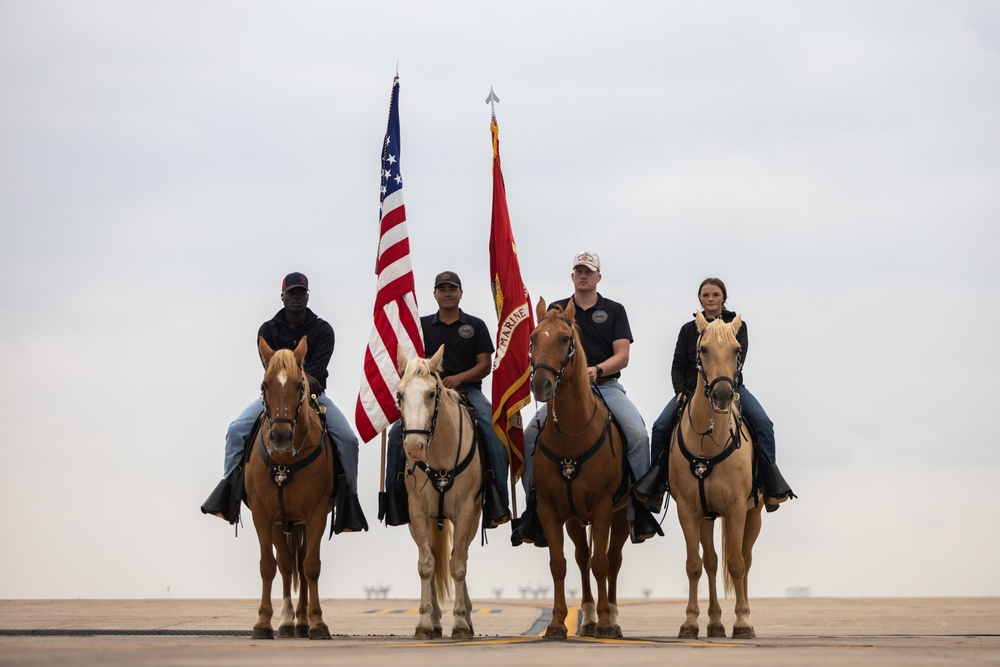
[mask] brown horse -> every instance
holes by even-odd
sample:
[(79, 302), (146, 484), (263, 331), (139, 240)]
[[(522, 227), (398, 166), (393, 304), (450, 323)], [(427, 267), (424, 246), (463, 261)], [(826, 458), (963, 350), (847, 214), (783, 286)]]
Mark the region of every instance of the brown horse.
[(458, 393), (444, 387), (439, 375), (444, 349), (443, 344), (430, 359), (408, 359), (401, 346), (397, 351), (397, 362), (402, 378), (396, 390), (408, 473), (405, 482), (408, 493), (409, 525), (411, 535), (418, 548), (418, 571), (421, 581), (421, 598), (415, 638), (428, 639), (442, 636), (441, 602), (451, 595), (451, 586), (454, 585), (454, 597), (452, 638), (463, 639), (473, 637), (472, 606), (466, 580), (469, 547), (476, 534), (482, 509), (482, 470), (473, 410), (460, 402)]
[[(536, 400), (547, 403), (547, 419), (537, 440), (534, 461), (534, 481), (539, 519), (549, 546), (550, 566), (554, 587), (553, 617), (545, 632), (545, 638), (563, 638), (567, 636), (565, 588), (566, 565), (563, 526), (575, 546), (575, 559), (581, 572), (583, 621), (581, 636), (621, 637), (621, 630), (617, 620), (617, 578), (622, 562), (622, 550), (630, 529), (627, 517), (627, 499), (613, 502), (623, 483), (624, 441), (604, 402), (590, 385), (587, 375), (587, 360), (574, 322), (575, 304), (571, 298), (565, 310), (557, 305), (547, 311), (542, 298), (537, 306), (537, 325), (531, 336), (531, 390)], [(591, 572), (597, 583), (596, 615), (591, 583)], [(589, 542), (586, 528), (590, 525)]]
[[(301, 367), (308, 347), (304, 336), (295, 350), (272, 351), (263, 338), (259, 338), (258, 347), (265, 371), (262, 389), (265, 417), (247, 464), (245, 488), (260, 546), (260, 569), (262, 592), (258, 620), (251, 635), (256, 639), (273, 639), (271, 589), (277, 566), (282, 576), (282, 606), (278, 637), (307, 636), (311, 639), (332, 639), (323, 618), (319, 600), (320, 547), (331, 505), (334, 478), (332, 442), (308, 396), (309, 382)], [(293, 612), (291, 597), (292, 586), (299, 588), (298, 602)]]
[(726, 637), (716, 586), (717, 557), (713, 541), (715, 517), (722, 517), (724, 576), (726, 592), (736, 591), (734, 638), (755, 638), (749, 615), (747, 576), (752, 560), (752, 549), (761, 529), (761, 505), (753, 496), (753, 446), (749, 433), (740, 418), (735, 382), (739, 372), (741, 347), (736, 338), (742, 321), (739, 315), (728, 325), (720, 318), (709, 323), (699, 311), (696, 318), (700, 336), (697, 347), (697, 362), (701, 384), (684, 408), (671, 440), (669, 459), (669, 485), (686, 542), (689, 591), (686, 620), (680, 629), (679, 638), (697, 638), (699, 630), (698, 585), (703, 566), (709, 583), (709, 614), (708, 637)]

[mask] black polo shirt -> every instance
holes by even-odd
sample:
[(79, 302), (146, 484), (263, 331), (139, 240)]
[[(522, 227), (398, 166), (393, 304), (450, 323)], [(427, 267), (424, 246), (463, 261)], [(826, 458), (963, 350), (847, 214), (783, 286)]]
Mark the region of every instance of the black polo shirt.
[[(592, 308), (586, 310), (576, 305), (575, 321), (579, 328), (581, 340), (589, 366), (596, 366), (614, 355), (613, 344), (615, 340), (626, 339), (631, 343), (633, 340), (626, 311), (622, 304), (605, 298), (598, 292), (598, 300)], [(620, 378), (621, 372), (603, 375), (601, 379), (613, 379)], [(571, 298), (567, 298), (554, 302), (566, 308)]]
[[(467, 371), (475, 366), (477, 355), (483, 353), (492, 354), (495, 350), (491, 335), (484, 321), (476, 317), (466, 314), (460, 308), (458, 320), (450, 324), (440, 321), (437, 313), (421, 317), (421, 322), (426, 357), (431, 357), (443, 343), (445, 348), (442, 364), (441, 376), (446, 377)], [(481, 389), (483, 381), (465, 383), (461, 386)]]

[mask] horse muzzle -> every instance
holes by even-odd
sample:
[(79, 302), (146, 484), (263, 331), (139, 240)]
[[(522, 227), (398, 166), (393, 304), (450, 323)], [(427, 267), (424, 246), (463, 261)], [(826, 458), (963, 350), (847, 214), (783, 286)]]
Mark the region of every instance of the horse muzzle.
[(271, 427), (268, 432), (268, 440), (269, 448), (276, 451), (286, 451), (292, 448), (294, 436), (293, 428), (287, 424), (276, 424)]
[(717, 413), (727, 413), (731, 408), (732, 402), (734, 397), (734, 393), (731, 385), (727, 383), (717, 385), (710, 394), (710, 399), (713, 410)]
[(531, 391), (536, 401), (541, 402), (547, 402), (552, 399), (555, 390), (556, 384), (547, 374), (543, 375), (536, 374), (533, 377), (530, 385)]
[(407, 459), (413, 462), (427, 462), (427, 441), (424, 436), (408, 436), (404, 439), (403, 448)]

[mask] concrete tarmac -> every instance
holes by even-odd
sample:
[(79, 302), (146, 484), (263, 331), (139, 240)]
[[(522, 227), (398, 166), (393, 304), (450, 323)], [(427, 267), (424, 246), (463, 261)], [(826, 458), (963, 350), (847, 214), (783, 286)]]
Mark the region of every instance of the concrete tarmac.
[[(575, 638), (577, 613), (571, 613), (570, 639), (555, 641), (540, 638), (549, 617), (550, 599), (474, 600), (475, 638), (463, 641), (411, 639), (417, 619), (415, 600), (322, 600), (324, 618), (334, 636), (332, 642), (301, 639), (252, 640), (249, 635), (256, 618), (257, 600), (0, 600), (0, 665), (35, 666), (131, 665), (242, 666), (404, 665), (410, 667), (468, 664), (477, 667), (543, 665), (581, 666), (690, 664), (782, 667), (795, 665), (844, 666), (934, 665), (963, 666), (1000, 665), (1000, 598), (775, 598), (750, 600), (756, 640), (711, 639), (677, 640), (677, 631), (684, 618), (686, 601), (677, 599), (631, 599), (620, 602), (620, 623), (626, 638), (615, 641)], [(734, 600), (723, 600), (723, 621), (731, 633)], [(700, 622), (705, 635), (707, 601), (703, 601)], [(450, 615), (444, 617), (445, 636), (450, 632)]]

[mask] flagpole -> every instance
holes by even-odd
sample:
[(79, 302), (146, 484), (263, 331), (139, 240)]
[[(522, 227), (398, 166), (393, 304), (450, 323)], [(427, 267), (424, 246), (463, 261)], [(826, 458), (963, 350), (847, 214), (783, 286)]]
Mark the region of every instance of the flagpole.
[[(512, 517), (520, 517), (518, 509), (516, 488), (517, 486), (512, 473), (508, 478), (510, 486), (510, 496)], [(490, 105), (491, 111), (491, 117), (494, 125), (496, 122), (495, 104), (500, 102), (500, 98), (496, 94), (491, 85), (490, 90), (485, 102)], [(497, 145), (494, 143), (494, 160), (496, 159), (496, 153)], [(512, 458), (512, 453), (508, 447), (508, 459)], [(494, 142), (498, 139), (494, 136)]]

